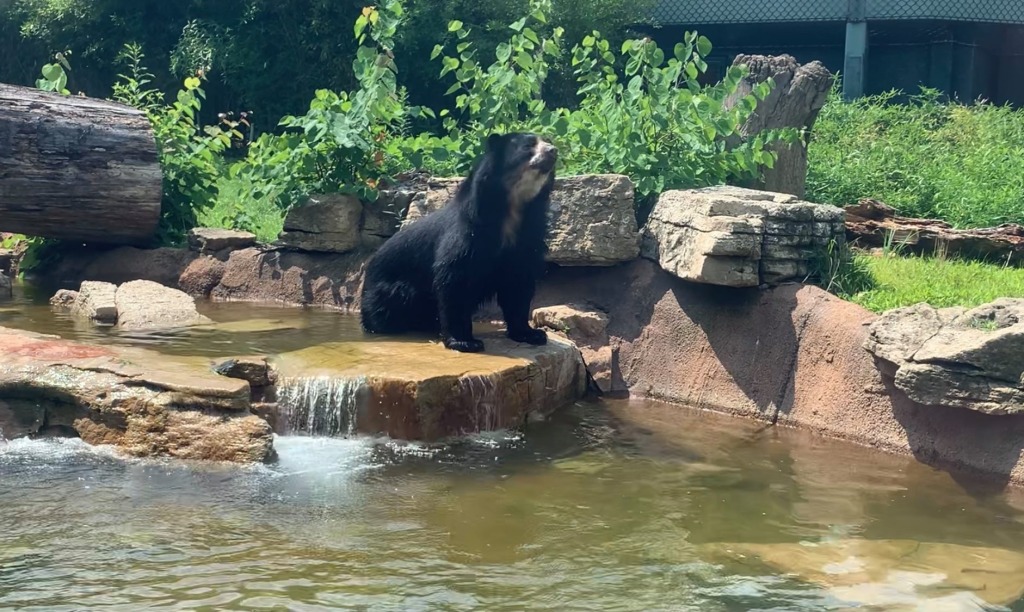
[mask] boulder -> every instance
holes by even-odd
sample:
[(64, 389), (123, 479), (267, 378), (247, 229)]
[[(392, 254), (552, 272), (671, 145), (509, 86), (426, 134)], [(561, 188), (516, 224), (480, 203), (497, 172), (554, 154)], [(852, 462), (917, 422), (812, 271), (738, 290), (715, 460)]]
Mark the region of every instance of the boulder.
[(869, 336), (863, 345), (878, 361), (883, 372), (893, 377), (895, 386), (920, 405), (953, 407), (1000, 415), (1024, 413), (1024, 299), (1004, 298), (971, 310), (960, 308), (936, 309), (924, 303), (887, 312), (871, 325)]
[(637, 258), (639, 254), (639, 236), (634, 208), (634, 187), (629, 178), (621, 175), (584, 175), (556, 179), (555, 189), (551, 197), (547, 261), (563, 266), (598, 266), (613, 265)]
[(249, 232), (217, 228), (194, 228), (188, 232), (187, 238), (190, 249), (201, 254), (215, 253), (223, 250), (247, 248), (256, 245), (256, 236)]
[(115, 298), (117, 287), (111, 283), (92, 281), (87, 281), (82, 283), (77, 296), (71, 306), (70, 312), (72, 316), (94, 320), (99, 322), (112, 324), (118, 322), (118, 310)]
[(810, 271), (810, 260), (822, 255), (830, 242), (842, 243), (844, 239), (843, 212), (836, 207), (805, 202), (789, 195), (725, 186), (688, 190), (671, 190), (661, 195), (644, 228), (641, 249), (642, 256), (657, 262), (667, 272), (687, 281), (734, 287), (751, 287), (803, 280)]
[(55, 267), (47, 272), (48, 278), (63, 285), (76, 285), (86, 280), (102, 281), (118, 285), (135, 280), (147, 280), (170, 287), (177, 287), (180, 275), (199, 254), (186, 248), (163, 247), (151, 249), (144, 249), (128, 246), (111, 249), (93, 246), (69, 247), (65, 255)]
[(115, 297), (118, 323), (118, 327), (125, 330), (143, 330), (173, 328), (209, 323), (210, 319), (197, 313), (194, 299), (184, 292), (166, 287), (150, 281), (139, 280), (126, 283), (117, 288)]
[(251, 463), (265, 461), (272, 455), (272, 430), (264, 420), (250, 413), (250, 390), (247, 382), (223, 377), (190, 363), (145, 350), (94, 346), (67, 341), (56, 337), (0, 328), (0, 386), (0, 433), (7, 438), (43, 433), (46, 428), (72, 430), (87, 443), (113, 445), (134, 456), (159, 457)]
[(6, 294), (8, 295), (12, 294), (13, 290), (12, 285), (12, 281), (4, 272), (0, 271), (0, 295)]
[(612, 370), (613, 354), (607, 331), (609, 318), (606, 313), (590, 305), (574, 304), (566, 304), (539, 308), (533, 311), (533, 324), (538, 327), (545, 327), (555, 332), (563, 334), (579, 348), (586, 367), (594, 382), (602, 392), (625, 391), (623, 386), (613, 384)]
[(338, 253), (345, 253), (355, 249), (361, 244), (361, 228), (363, 205), (357, 197), (344, 194), (312, 195), (307, 203), (291, 208), (285, 217), (283, 230), (279, 237), (279, 242), (286, 247), (303, 251)]
[[(608, 266), (635, 259), (639, 253), (639, 238), (634, 209), (634, 188), (629, 178), (621, 175), (582, 175), (557, 178), (552, 192), (548, 228), (548, 261), (563, 266)], [(401, 190), (412, 191), (403, 226), (444, 206), (454, 195), (462, 178), (435, 178), (401, 186)]]
[(468, 354), (447, 350), (440, 343), (402, 339), (378, 339), (356, 342), (331, 342), (275, 356), (272, 362), (278, 374), (276, 414), (267, 416), (279, 433), (302, 432), (323, 435), (382, 434), (404, 440), (435, 441), (461, 434), (521, 426), (530, 417), (541, 417), (582, 397), (587, 379), (577, 348), (565, 340), (550, 336), (548, 345), (537, 347), (514, 343), (495, 331), (478, 330), (477, 335), (486, 343), (486, 353)]

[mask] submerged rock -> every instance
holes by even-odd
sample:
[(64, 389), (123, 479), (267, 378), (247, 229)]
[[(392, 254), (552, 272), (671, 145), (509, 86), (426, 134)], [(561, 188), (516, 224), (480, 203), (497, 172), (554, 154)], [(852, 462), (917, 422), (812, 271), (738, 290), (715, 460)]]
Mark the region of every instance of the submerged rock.
[(272, 432), (266, 421), (250, 413), (250, 390), (247, 382), (221, 377), (196, 364), (137, 349), (109, 348), (81, 344), (50, 336), (0, 328), (0, 387), (0, 434), (6, 438), (40, 434), (58, 427), (75, 432), (87, 443), (114, 445), (135, 456), (168, 456), (176, 458), (238, 462), (261, 462), (272, 455)]
[(115, 301), (115, 296), (117, 289), (116, 285), (110, 283), (93, 281), (83, 282), (70, 310), (72, 316), (94, 320), (99, 322), (112, 324), (118, 321), (118, 311)]
[(831, 241), (844, 242), (843, 211), (836, 207), (805, 202), (791, 195), (724, 186), (689, 190), (671, 190), (661, 195), (643, 231), (641, 255), (658, 263), (666, 271), (686, 281), (736, 287), (756, 287), (761, 285), (803, 280), (810, 271), (809, 261), (822, 255)]
[(334, 342), (280, 355), (273, 360), (279, 376), (277, 385), (278, 413), (275, 419), (278, 432), (299, 431), (328, 435), (381, 434), (405, 440), (432, 441), (467, 433), (521, 426), (532, 412), (541, 417), (580, 398), (585, 390), (585, 373), (577, 348), (567, 341), (553, 337), (547, 346), (535, 347), (514, 343), (496, 332), (479, 334), (488, 347), (485, 354), (466, 354), (448, 350), (438, 343), (416, 339), (376, 339), (366, 342)]
[(891, 310), (874, 322), (864, 346), (878, 361), (882, 371), (894, 378), (895, 385), (916, 403), (928, 406), (946, 406), (968, 409), (990, 414), (1024, 414), (1024, 299), (1003, 298), (971, 310), (960, 308), (937, 309), (925, 304)]
[(51, 306), (62, 309), (70, 309), (78, 297), (78, 292), (76, 291), (65, 289), (60, 289), (51, 298), (49, 302)]
[(141, 280), (125, 283), (116, 289), (116, 302), (118, 327), (125, 330), (141, 330), (182, 327), (210, 323), (209, 319), (197, 312), (194, 298), (181, 291), (160, 285), (150, 281)]

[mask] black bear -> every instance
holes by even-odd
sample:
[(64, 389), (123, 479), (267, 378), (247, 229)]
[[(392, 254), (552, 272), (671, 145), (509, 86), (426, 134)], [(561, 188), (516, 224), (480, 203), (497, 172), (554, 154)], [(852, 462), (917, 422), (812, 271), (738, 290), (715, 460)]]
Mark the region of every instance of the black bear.
[(476, 307), (496, 296), (511, 340), (537, 345), (546, 344), (546, 334), (528, 324), (536, 280), (543, 271), (546, 248), (545, 237), (550, 194), (553, 187), (557, 148), (530, 132), (489, 135), (484, 152), (447, 205), (404, 228), (382, 245), (367, 264), (361, 298), (361, 319), (364, 330), (371, 333), (398, 334), (413, 332), (440, 332), (445, 347), (462, 352), (480, 352), (485, 345), (473, 336), (472, 321)]

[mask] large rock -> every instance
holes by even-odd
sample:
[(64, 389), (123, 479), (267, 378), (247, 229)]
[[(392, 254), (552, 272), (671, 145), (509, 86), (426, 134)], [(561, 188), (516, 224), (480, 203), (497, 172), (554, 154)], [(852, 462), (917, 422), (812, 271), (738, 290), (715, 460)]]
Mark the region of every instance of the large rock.
[(88, 443), (113, 445), (134, 456), (167, 456), (186, 459), (244, 462), (266, 461), (272, 454), (272, 432), (267, 422), (249, 412), (250, 389), (247, 382), (218, 376), (200, 365), (175, 361), (167, 356), (136, 349), (98, 347), (67, 341), (56, 337), (0, 328), (0, 416), (0, 434), (7, 438), (51, 432), (72, 431)]
[(115, 299), (116, 303), (118, 327), (125, 330), (142, 330), (185, 327), (211, 322), (208, 318), (197, 312), (194, 299), (186, 293), (149, 281), (139, 280), (126, 283), (117, 288)]
[(595, 266), (612, 265), (638, 258), (639, 253), (639, 236), (634, 208), (634, 187), (629, 178), (621, 175), (584, 175), (557, 179), (551, 200), (547, 260), (562, 266)]
[(361, 222), (364, 206), (356, 196), (342, 194), (312, 195), (309, 202), (292, 208), (288, 212), (284, 221), (284, 228), (279, 238), (282, 245), (304, 251), (336, 253), (345, 253), (356, 249), (361, 243)]
[(662, 193), (643, 231), (642, 256), (657, 262), (665, 270), (682, 279), (694, 282), (737, 287), (750, 287), (804, 279), (811, 270), (809, 261), (822, 255), (831, 241), (842, 243), (844, 239), (843, 211), (835, 207), (804, 202), (793, 196), (734, 187), (724, 186), (690, 190), (676, 190)]
[(217, 228), (194, 228), (188, 232), (187, 238), (190, 249), (202, 254), (215, 253), (220, 251), (247, 248), (256, 245), (256, 236), (252, 233), (243, 231)]
[(5, 294), (10, 295), (12, 292), (12, 284), (11, 280), (4, 272), (0, 271), (0, 296)]
[[(583, 175), (557, 178), (552, 192), (548, 228), (548, 261), (563, 266), (608, 266), (635, 259), (639, 253), (639, 238), (634, 209), (634, 188), (629, 178), (621, 175)], [(443, 207), (454, 195), (462, 178), (433, 178), (402, 186), (401, 193), (411, 192), (403, 226)]]
[(1000, 415), (1024, 413), (1024, 299), (1002, 299), (971, 310), (959, 308), (936, 309), (926, 304), (888, 311), (872, 324), (865, 348), (877, 358), (886, 374), (893, 376), (895, 385), (916, 403), (926, 406), (947, 406)]
[(521, 426), (528, 417), (545, 415), (583, 396), (587, 378), (577, 349), (571, 343), (553, 336), (545, 347), (533, 347), (515, 343), (496, 332), (477, 332), (486, 345), (486, 353), (472, 355), (448, 350), (438, 343), (384, 338), (358, 342), (332, 342), (276, 356), (278, 411), (272, 419), (278, 432), (300, 431), (328, 435), (371, 434), (410, 440), (434, 441), (467, 433)]
[(118, 310), (115, 300), (117, 288), (114, 284), (103, 282), (87, 281), (83, 282), (75, 299), (71, 306), (70, 312), (72, 316), (94, 320), (99, 322), (112, 324), (118, 321)]

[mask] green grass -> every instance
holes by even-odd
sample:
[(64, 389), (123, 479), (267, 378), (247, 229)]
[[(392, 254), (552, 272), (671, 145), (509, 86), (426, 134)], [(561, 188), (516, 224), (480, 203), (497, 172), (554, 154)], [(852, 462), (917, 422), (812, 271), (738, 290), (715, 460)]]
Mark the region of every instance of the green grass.
[(905, 216), (942, 219), (958, 227), (987, 227), (1009, 222), (1024, 223), (1024, 110), (988, 104), (966, 104), (941, 102), (938, 92), (926, 91), (906, 104), (895, 104), (895, 92), (844, 102), (834, 93), (814, 125), (809, 152), (807, 199), (842, 206), (866, 197), (881, 199)]
[(218, 194), (213, 206), (198, 212), (197, 219), (200, 226), (250, 231), (255, 234), (258, 240), (268, 242), (275, 241), (283, 228), (284, 212), (279, 206), (276, 194), (270, 194), (262, 198), (256, 199), (245, 196), (236, 179), (222, 179), (218, 184)]
[(875, 312), (881, 312), (894, 308), (925, 302), (937, 307), (963, 306), (974, 307), (1002, 297), (1024, 297), (1024, 269), (980, 262), (915, 256), (907, 257), (892, 255), (875, 256), (858, 254), (853, 257), (855, 267), (869, 274), (871, 286), (843, 296)]

